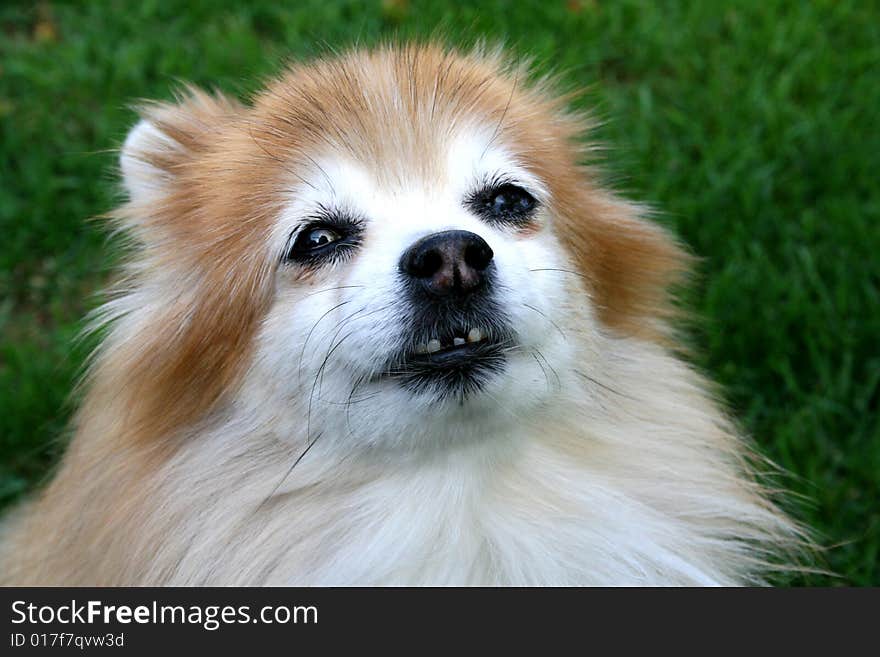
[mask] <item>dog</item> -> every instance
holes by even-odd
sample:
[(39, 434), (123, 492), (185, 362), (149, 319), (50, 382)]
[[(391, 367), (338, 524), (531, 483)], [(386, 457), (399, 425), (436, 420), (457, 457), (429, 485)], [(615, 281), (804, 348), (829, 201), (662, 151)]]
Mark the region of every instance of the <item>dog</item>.
[(711, 384), (688, 364), (679, 334), (674, 290), (692, 267), (692, 257), (666, 230), (646, 219), (647, 211), (605, 187), (589, 161), (588, 119), (571, 111), (551, 79), (537, 79), (498, 50), (455, 51), (430, 42), (357, 49), (292, 65), (247, 103), (187, 87), (173, 103), (147, 103), (121, 149), (120, 169), (127, 202), (112, 215), (134, 250), (111, 298), (92, 320), (104, 336), (89, 368), (67, 451), (51, 481), (3, 523), (0, 572), (6, 583), (38, 585), (754, 585), (791, 566), (805, 535), (760, 482), (760, 462), (717, 400)]

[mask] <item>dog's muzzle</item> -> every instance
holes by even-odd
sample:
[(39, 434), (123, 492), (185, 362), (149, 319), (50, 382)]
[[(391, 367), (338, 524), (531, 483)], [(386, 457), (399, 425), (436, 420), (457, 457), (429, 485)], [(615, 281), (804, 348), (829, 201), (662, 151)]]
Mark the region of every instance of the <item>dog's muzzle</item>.
[(459, 230), (448, 230), (424, 237), (407, 248), (398, 263), (404, 290), (406, 342), (388, 365), (385, 375), (398, 380), (409, 389), (461, 398), (481, 387), (491, 375), (504, 368), (506, 348), (512, 345), (513, 339), (506, 316), (496, 300), (493, 288), (496, 271), (493, 251), (487, 242), (475, 233)]

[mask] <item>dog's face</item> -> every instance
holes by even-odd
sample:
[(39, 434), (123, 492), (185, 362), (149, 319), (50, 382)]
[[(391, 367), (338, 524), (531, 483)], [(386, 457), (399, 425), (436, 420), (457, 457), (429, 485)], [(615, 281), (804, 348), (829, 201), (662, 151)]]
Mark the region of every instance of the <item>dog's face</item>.
[[(273, 252), (278, 260), (275, 297), (258, 337), (256, 381), (276, 380), (272, 388), (290, 407), (297, 400), (310, 402), (313, 414), (345, 416), (347, 426), (370, 426), (364, 436), (398, 436), (406, 441), (418, 438), (431, 418), (447, 423), (463, 417), (474, 431), (484, 427), (474, 419), (503, 415), (507, 421), (549, 396), (560, 383), (554, 376), (571, 356), (563, 326), (582, 320), (579, 330), (590, 332), (586, 298), (572, 298), (581, 288), (578, 280), (567, 280), (571, 265), (553, 232), (546, 185), (523, 165), (512, 148), (493, 138), (489, 115), (484, 122), (460, 127), (440, 126), (449, 137), (418, 145), (416, 153), (383, 153), (394, 161), (366, 161), (334, 147), (311, 154), (312, 166), (298, 170), (285, 207), (273, 230)], [(402, 120), (393, 130), (404, 132), (413, 128)], [(427, 159), (424, 169), (411, 158)], [(256, 396), (265, 399), (264, 385)]]
[[(153, 290), (154, 313), (144, 313), (143, 328), (159, 352), (142, 347), (127, 356), (131, 364), (153, 369), (152, 380), (172, 376), (190, 422), (228, 397), (239, 413), (275, 432), (326, 433), (369, 444), (435, 442), (434, 426), (450, 437), (477, 438), (496, 425), (516, 422), (562, 393), (572, 372), (589, 375), (589, 355), (606, 332), (654, 340), (662, 310), (662, 291), (678, 261), (678, 251), (663, 233), (636, 218), (631, 207), (598, 190), (578, 164), (577, 125), (545, 91), (526, 85), (524, 71), (503, 68), (496, 57), (453, 55), (432, 47), (351, 55), (292, 70), (246, 107), (196, 93), (179, 106), (158, 106), (130, 135), (122, 154), (123, 174), (132, 199), (125, 218), (148, 247), (141, 290)], [(170, 398), (168, 393), (153, 390), (142, 397)]]

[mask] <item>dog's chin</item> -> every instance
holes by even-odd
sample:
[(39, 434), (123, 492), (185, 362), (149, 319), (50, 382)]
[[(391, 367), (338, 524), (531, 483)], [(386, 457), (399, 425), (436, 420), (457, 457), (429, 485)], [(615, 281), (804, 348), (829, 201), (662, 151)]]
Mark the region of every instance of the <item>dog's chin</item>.
[(411, 346), (403, 347), (389, 358), (386, 366), (378, 378), (394, 382), (413, 395), (427, 396), (436, 401), (453, 401), (462, 403), (481, 392), (494, 379), (502, 375), (506, 367), (509, 354), (515, 349), (515, 339), (511, 331), (497, 328), (491, 331), (467, 329), (450, 330), (430, 338), (420, 334), (408, 342)]

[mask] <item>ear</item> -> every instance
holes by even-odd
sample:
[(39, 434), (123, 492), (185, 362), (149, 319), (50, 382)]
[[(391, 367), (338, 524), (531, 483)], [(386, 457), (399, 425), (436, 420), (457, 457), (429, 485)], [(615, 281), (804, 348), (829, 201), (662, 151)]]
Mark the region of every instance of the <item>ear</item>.
[(684, 282), (694, 263), (694, 258), (662, 227), (644, 218), (645, 209), (596, 188), (582, 191), (575, 211), (563, 217), (563, 238), (574, 255), (577, 266), (587, 277), (600, 320), (607, 326), (622, 334), (669, 344), (674, 321), (681, 314), (675, 306), (671, 288)]
[(138, 109), (141, 119), (131, 130), (125, 140), (120, 153), (120, 166), (124, 188), (132, 202), (139, 205), (158, 201), (169, 192), (182, 169), (211, 145), (211, 137), (244, 109), (241, 104), (218, 93), (210, 94), (188, 85), (178, 94), (175, 103), (150, 102), (142, 104)]
[(147, 119), (141, 119), (129, 133), (123, 145), (120, 156), (120, 163), (123, 185), (130, 199), (137, 203), (149, 202), (151, 198), (161, 196), (171, 181), (172, 173), (157, 164), (161, 161), (168, 161), (184, 157), (181, 146), (172, 140)]
[[(136, 275), (158, 283), (138, 287), (147, 302), (130, 316), (126, 337), (109, 344), (113, 352), (102, 361), (103, 374), (97, 374), (110, 397), (125, 399), (133, 432), (145, 439), (168, 434), (199, 417), (235, 385), (251, 344), (251, 338), (271, 296), (266, 263), (257, 241), (262, 233), (244, 221), (232, 221), (250, 211), (236, 191), (253, 180), (227, 167), (227, 161), (239, 159), (229, 145), (245, 138), (235, 124), (247, 109), (233, 100), (189, 88), (173, 103), (149, 103), (140, 108), (141, 119), (129, 133), (119, 153), (123, 184), (131, 200), (112, 215), (123, 229), (138, 240)], [(257, 181), (262, 172), (258, 169), (250, 174)], [(228, 192), (233, 202), (217, 191)]]

